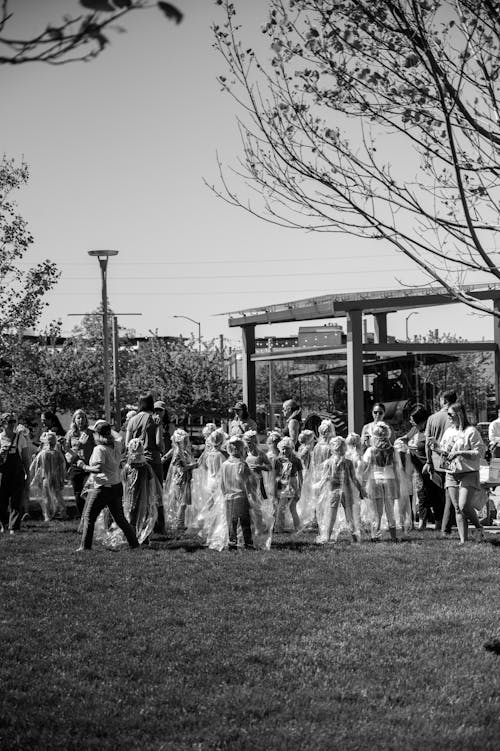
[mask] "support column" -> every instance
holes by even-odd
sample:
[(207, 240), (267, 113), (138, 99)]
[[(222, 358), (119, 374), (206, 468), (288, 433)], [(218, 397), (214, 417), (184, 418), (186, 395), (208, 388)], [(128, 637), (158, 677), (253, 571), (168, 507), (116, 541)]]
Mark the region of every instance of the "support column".
[[(497, 347), (494, 354), (494, 382), (496, 403), (500, 404), (500, 318), (496, 316), (493, 316), (493, 325), (494, 329), (493, 334), (493, 339)], [(493, 300), (493, 308), (496, 313), (500, 313), (500, 298), (498, 298)]]
[(348, 411), (348, 425), (349, 431), (353, 432), (361, 433), (364, 422), (363, 366), (362, 341), (362, 310), (352, 310), (347, 312), (347, 389)]
[(255, 325), (241, 326), (242, 334), (242, 371), (243, 393), (243, 400), (247, 405), (250, 416), (255, 420), (256, 402), (256, 367), (255, 362), (251, 360), (251, 356), (255, 353)]
[(374, 325), (375, 343), (387, 343), (387, 313), (375, 313), (374, 316)]

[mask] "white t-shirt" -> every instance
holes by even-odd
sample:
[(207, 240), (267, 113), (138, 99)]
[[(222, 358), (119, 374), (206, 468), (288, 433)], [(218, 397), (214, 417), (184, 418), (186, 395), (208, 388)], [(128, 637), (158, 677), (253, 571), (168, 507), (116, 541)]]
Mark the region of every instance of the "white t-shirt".
[(465, 450), (465, 451), (472, 452), (470, 456), (458, 456), (451, 462), (450, 467), (447, 471), (457, 473), (479, 471), (480, 461), (485, 451), (485, 447), (479, 432), (474, 426), (468, 426), (464, 430), (460, 430), (455, 427), (449, 427), (445, 430), (440, 443), (440, 447), (449, 453)]

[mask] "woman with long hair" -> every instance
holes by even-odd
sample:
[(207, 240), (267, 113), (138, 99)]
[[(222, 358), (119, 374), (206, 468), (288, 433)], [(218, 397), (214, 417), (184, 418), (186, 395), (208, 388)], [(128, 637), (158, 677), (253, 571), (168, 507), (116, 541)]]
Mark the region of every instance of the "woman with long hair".
[(484, 541), (484, 533), (474, 503), (475, 495), (480, 488), (479, 477), (479, 466), (486, 449), (479, 432), (468, 420), (464, 405), (458, 402), (448, 406), (448, 415), (449, 426), (445, 431), (438, 445), (434, 444), (431, 448), (442, 456), (441, 466), (445, 469), (445, 485), (455, 510), (457, 527), (460, 539), (460, 544), (464, 544), (468, 539), (468, 522), (472, 523), (477, 530), (476, 541)]
[(70, 427), (65, 437), (65, 457), (70, 469), (68, 473), (73, 490), (75, 501), (79, 515), (82, 515), (85, 502), (82, 496), (82, 491), (86, 481), (89, 476), (89, 472), (83, 470), (76, 465), (80, 459), (85, 465), (89, 463), (95, 444), (93, 432), (89, 428), (88, 417), (83, 409), (77, 409), (73, 414)]

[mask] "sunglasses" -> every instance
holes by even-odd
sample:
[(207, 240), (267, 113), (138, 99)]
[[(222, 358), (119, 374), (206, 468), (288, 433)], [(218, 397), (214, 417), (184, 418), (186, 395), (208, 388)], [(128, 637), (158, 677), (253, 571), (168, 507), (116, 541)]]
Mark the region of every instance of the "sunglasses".
[(457, 413), (448, 412), (447, 415), (450, 418), (456, 417), (458, 416)]
[(379, 410), (375, 410), (371, 413), (375, 415), (377, 414), (382, 415), (385, 413), (383, 411)]

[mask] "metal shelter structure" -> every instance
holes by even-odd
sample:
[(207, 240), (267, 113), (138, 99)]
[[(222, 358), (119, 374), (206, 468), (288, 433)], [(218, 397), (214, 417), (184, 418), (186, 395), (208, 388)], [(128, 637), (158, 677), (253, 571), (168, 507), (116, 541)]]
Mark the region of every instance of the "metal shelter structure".
[[(229, 317), (228, 324), (231, 328), (240, 327), (242, 335), (243, 398), (252, 414), (256, 412), (256, 382), (255, 365), (256, 361), (293, 358), (315, 355), (326, 359), (331, 354), (338, 353), (339, 348), (306, 350), (263, 352), (256, 353), (255, 342), (255, 329), (257, 325), (339, 318), (346, 318), (347, 339), (346, 354), (349, 429), (360, 433), (364, 420), (363, 379), (363, 353), (383, 354), (394, 353), (454, 353), (476, 351), (490, 351), (494, 353), (494, 378), (496, 399), (500, 403), (500, 317), (492, 316), (493, 339), (489, 341), (451, 343), (387, 342), (387, 315), (407, 309), (434, 307), (460, 303), (445, 288), (430, 286), (417, 288), (346, 293), (321, 296), (226, 313)], [(463, 288), (468, 295), (480, 301), (492, 301), (492, 309), (500, 314), (500, 284), (492, 285), (468, 285)], [(374, 318), (375, 343), (363, 343), (363, 318), (369, 314)]]

